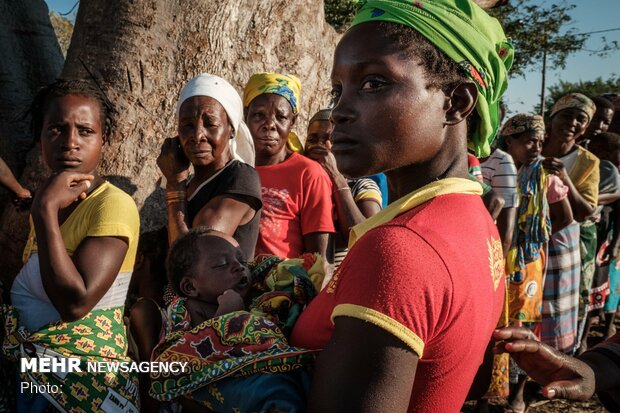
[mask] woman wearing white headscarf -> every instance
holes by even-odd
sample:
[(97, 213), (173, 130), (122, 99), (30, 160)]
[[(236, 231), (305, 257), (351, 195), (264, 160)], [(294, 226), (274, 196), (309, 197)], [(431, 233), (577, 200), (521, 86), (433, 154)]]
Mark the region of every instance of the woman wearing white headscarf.
[[(173, 241), (193, 227), (206, 226), (231, 235), (238, 241), (247, 259), (253, 259), (258, 234), (259, 212), (262, 206), (259, 176), (252, 166), (254, 159), (254, 148), (251, 136), (243, 120), (243, 105), (237, 92), (225, 79), (209, 74), (200, 74), (188, 82), (181, 91), (177, 106), (178, 136), (164, 140), (157, 163), (166, 179), (169, 242)], [(189, 178), (189, 163), (193, 164), (194, 176)]]

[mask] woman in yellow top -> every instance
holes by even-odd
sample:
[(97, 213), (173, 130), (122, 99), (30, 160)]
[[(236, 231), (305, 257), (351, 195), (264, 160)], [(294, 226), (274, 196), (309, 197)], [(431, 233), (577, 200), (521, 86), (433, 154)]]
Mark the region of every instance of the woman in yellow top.
[[(133, 269), (139, 232), (139, 215), (135, 204), (129, 195), (104, 180), (97, 172), (104, 144), (109, 142), (111, 106), (102, 92), (88, 82), (59, 80), (40, 91), (32, 104), (34, 135), (40, 142), (43, 160), (52, 171), (51, 177), (38, 189), (31, 209), (33, 229), (24, 254), (25, 265), (15, 279), (11, 291), (12, 307), (2, 307), (8, 340), (4, 348), (5, 354), (28, 359), (39, 357), (88, 357), (89, 361), (126, 361), (127, 342), (122, 319), (124, 301)], [(22, 372), (17, 411), (32, 412), (44, 411), (50, 404), (62, 412), (80, 408), (85, 411), (100, 412), (112, 403), (125, 405), (137, 411), (138, 402), (134, 378), (127, 373), (93, 374), (68, 373), (65, 377), (51, 373)], [(37, 385), (57, 386), (60, 391), (35, 394), (22, 390)], [(15, 333), (18, 326), (25, 328), (18, 337)]]
[[(594, 103), (587, 97), (578, 93), (571, 93), (560, 98), (552, 107), (550, 124), (548, 128), (547, 139), (542, 153), (546, 158), (543, 164), (546, 170), (558, 176), (569, 189), (568, 197), (575, 220), (581, 223), (580, 228), (581, 259), (580, 296), (579, 316), (583, 319), (589, 310), (589, 296), (595, 270), (596, 238), (596, 228), (595, 223), (587, 219), (594, 212), (598, 202), (598, 190), (600, 178), (599, 165), (600, 161), (596, 156), (575, 142), (584, 134), (596, 110)], [(584, 321), (580, 321), (579, 331), (583, 332)]]

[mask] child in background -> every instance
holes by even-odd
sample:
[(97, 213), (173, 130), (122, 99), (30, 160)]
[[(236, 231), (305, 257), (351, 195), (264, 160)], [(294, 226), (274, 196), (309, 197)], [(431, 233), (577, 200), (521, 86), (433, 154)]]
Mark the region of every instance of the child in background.
[(504, 204), (497, 218), (497, 225), (502, 241), (504, 256), (510, 248), (514, 226), (515, 212), (517, 205), (518, 196), (516, 188), (516, 178), (517, 172), (514, 161), (510, 155), (497, 147), (494, 152), (481, 165), (481, 169), (484, 183), (492, 187), (494, 192), (504, 200)]
[(601, 133), (607, 132), (614, 116), (615, 110), (613, 103), (603, 96), (596, 96), (592, 98), (592, 100), (596, 106), (596, 110), (588, 127), (582, 137), (576, 143), (589, 150), (591, 150), (590, 146), (589, 146), (593, 139)]
[(359, 224), (380, 211), (383, 203), (382, 194), (378, 185), (369, 176), (356, 179), (348, 179), (343, 176), (338, 169), (335, 158), (331, 150), (332, 146), (331, 135), (334, 126), (329, 119), (331, 109), (323, 109), (316, 113), (309, 122), (304, 155), (318, 162), (327, 173), (334, 189), (332, 195), (336, 213), (334, 225), (339, 230), (335, 233), (334, 242), (334, 269), (337, 269), (348, 251), (347, 245), (351, 228)]

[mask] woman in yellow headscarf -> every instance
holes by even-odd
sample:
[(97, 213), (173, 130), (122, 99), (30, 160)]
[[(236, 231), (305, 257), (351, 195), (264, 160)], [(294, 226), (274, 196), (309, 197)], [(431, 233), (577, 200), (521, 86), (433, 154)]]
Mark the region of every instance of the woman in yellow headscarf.
[(299, 111), (301, 87), (299, 79), (294, 75), (271, 73), (259, 73), (252, 76), (246, 85), (243, 96), (243, 102), (246, 121), (254, 142), (256, 153), (255, 165), (261, 181), (263, 205), (260, 223), (256, 254), (271, 254), (286, 258), (295, 258), (306, 252), (318, 253), (331, 259), (328, 249), (330, 234), (334, 232), (332, 212), (333, 207), (331, 199), (332, 186), (328, 176), (319, 164), (293, 151), (287, 143), (291, 140), (292, 133)]

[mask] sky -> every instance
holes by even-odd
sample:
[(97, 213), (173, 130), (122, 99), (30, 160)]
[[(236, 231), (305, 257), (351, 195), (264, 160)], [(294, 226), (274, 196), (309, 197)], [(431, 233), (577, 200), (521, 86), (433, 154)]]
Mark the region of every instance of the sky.
[[(620, 50), (610, 53), (606, 57), (592, 56), (588, 51), (581, 51), (569, 56), (565, 70), (547, 66), (547, 86), (557, 84), (561, 80), (572, 82), (594, 80), (599, 76), (606, 80), (614, 75), (620, 76)], [(568, 0), (567, 4), (577, 4), (570, 13), (573, 19), (570, 27), (581, 33), (609, 29), (620, 28), (620, 0)], [(540, 72), (528, 72), (525, 77), (511, 78), (505, 98), (510, 113), (533, 111), (534, 107), (540, 100), (541, 76)], [(609, 42), (614, 40), (620, 42), (620, 30), (597, 34), (593, 34), (586, 43), (584, 49), (597, 50), (601, 48), (603, 43), (600, 37), (605, 36)], [(48, 7), (52, 10), (62, 13), (68, 13), (75, 4), (77, 0), (47, 0)], [(553, 4), (562, 4), (564, 1), (546, 0), (532, 0), (533, 4), (547, 7)], [(74, 19), (75, 11), (68, 17)]]

